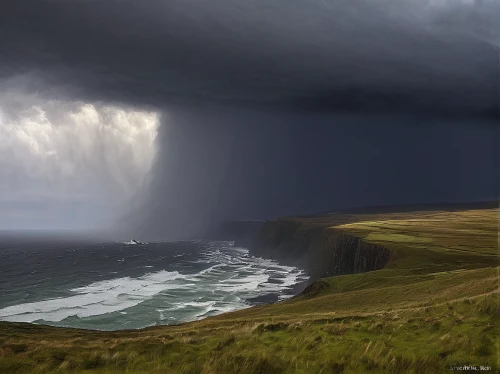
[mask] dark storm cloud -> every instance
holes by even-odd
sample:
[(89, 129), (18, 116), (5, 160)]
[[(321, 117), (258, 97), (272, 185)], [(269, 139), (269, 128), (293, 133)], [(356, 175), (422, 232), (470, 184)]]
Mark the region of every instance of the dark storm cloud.
[[(160, 1), (20, 0), (0, 3), (0, 90), (36, 93), (41, 97), (117, 104), (124, 107), (147, 107), (162, 114), (156, 161), (148, 189), (133, 200), (120, 224), (124, 234), (146, 238), (182, 238), (198, 236), (227, 219), (272, 219), (279, 215), (301, 214), (340, 208), (374, 205), (485, 200), (498, 197), (498, 70), (500, 2), (461, 0), (166, 0)], [(15, 114), (17, 108), (6, 108)]]
[(407, 112), (449, 115), (495, 117), (498, 113), (498, 52), (500, 7), (498, 1), (392, 0), (237, 1), (233, 0), (95, 1), (23, 0), (0, 5), (0, 73), (3, 78), (35, 72), (28, 88), (52, 95), (72, 95), (98, 100), (124, 101), (130, 103), (189, 106), (216, 103), (277, 110), (371, 112)]
[(155, 177), (145, 197), (136, 201), (137, 207), (122, 223), (127, 235), (151, 238), (193, 238), (217, 228), (221, 221), (255, 219), (259, 220), (274, 219), (279, 216), (320, 212), (352, 207), (493, 200), (498, 197), (498, 126), (488, 122), (444, 122), (440, 119), (418, 119), (413, 116), (351, 116), (308, 114), (289, 114), (193, 110), (175, 115), (173, 125), (166, 119), (160, 137), (162, 145), (154, 173)]

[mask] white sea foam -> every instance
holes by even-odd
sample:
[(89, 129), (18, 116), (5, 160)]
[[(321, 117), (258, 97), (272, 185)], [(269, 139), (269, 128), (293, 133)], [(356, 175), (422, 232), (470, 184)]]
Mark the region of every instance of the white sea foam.
[(32, 322), (38, 320), (57, 322), (71, 316), (76, 316), (81, 318), (115, 312), (130, 308), (169, 288), (182, 288), (182, 285), (172, 282), (186, 277), (176, 272), (159, 271), (161, 272), (147, 274), (141, 277), (135, 278), (126, 277), (92, 283), (88, 286), (76, 288), (70, 291), (76, 295), (67, 297), (51, 299), (37, 302), (21, 304), (0, 309), (0, 319), (15, 322)]
[(127, 242), (122, 242), (122, 244), (129, 245), (145, 245), (149, 243), (146, 243), (140, 242), (133, 240), (131, 240)]
[[(276, 261), (250, 256), (247, 249), (235, 247), (229, 242), (211, 243), (206, 251), (202, 252), (199, 259), (191, 262), (207, 264), (207, 268), (194, 274), (182, 274), (177, 271), (162, 271), (149, 273), (137, 278), (125, 277), (96, 282), (84, 287), (80, 287), (70, 290), (71, 296), (21, 304), (0, 309), (0, 320), (23, 322), (31, 322), (41, 320), (48, 322), (59, 322), (71, 316), (82, 318), (118, 312), (124, 319), (134, 314), (123, 311), (150, 300), (159, 314), (155, 323), (172, 323), (197, 319), (250, 306), (248, 299), (272, 293), (277, 294), (279, 299), (284, 300), (292, 295), (282, 292), (297, 283), (308, 278), (302, 271), (293, 267), (280, 265)], [(122, 325), (130, 324), (130, 320), (124, 320)], [(143, 323), (152, 322), (145, 319)]]

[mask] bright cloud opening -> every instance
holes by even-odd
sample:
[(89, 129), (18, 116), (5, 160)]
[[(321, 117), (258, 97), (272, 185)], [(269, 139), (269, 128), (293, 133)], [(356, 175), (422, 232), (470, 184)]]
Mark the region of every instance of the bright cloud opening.
[[(29, 228), (35, 225), (37, 215), (44, 214), (49, 218), (57, 213), (58, 205), (62, 203), (73, 203), (75, 226), (81, 226), (81, 220), (91, 218), (93, 208), (99, 217), (118, 206), (127, 202), (144, 183), (153, 163), (156, 151), (155, 139), (157, 135), (160, 117), (159, 113), (92, 103), (30, 100), (26, 97), (27, 105), (17, 96), (0, 101), (0, 221), (0, 227), (9, 227), (9, 223), (21, 219)], [(37, 203), (29, 208), (23, 208), (27, 201)], [(71, 219), (72, 211), (64, 214)], [(39, 211), (33, 211), (33, 207), (39, 206)], [(81, 216), (81, 208), (87, 212)]]

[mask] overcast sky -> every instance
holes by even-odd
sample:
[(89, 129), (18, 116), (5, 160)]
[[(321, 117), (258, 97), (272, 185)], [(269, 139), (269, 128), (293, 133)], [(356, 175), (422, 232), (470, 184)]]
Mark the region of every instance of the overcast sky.
[(176, 237), (195, 235), (221, 219), (267, 219), (278, 215), (348, 206), (490, 199), (498, 195), (499, 44), (500, 2), (493, 0), (336, 0), (284, 1), (197, 0), (101, 1), (25, 0), (0, 4), (0, 228), (88, 228), (112, 223), (140, 235)]

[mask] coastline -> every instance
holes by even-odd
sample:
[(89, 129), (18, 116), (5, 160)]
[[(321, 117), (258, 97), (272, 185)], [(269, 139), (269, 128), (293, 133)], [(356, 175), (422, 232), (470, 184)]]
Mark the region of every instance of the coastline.
[[(498, 371), (497, 337), (500, 333), (499, 315), (498, 206), (490, 209), (440, 209), (420, 211), (283, 218), (274, 223), (259, 238), (269, 246), (253, 249), (252, 255), (268, 254), (283, 263), (313, 253), (337, 274), (314, 281), (298, 295), (282, 302), (269, 304), (266, 298), (256, 300), (263, 303), (256, 306), (187, 323), (128, 331), (100, 332), (15, 323), (0, 323), (0, 372), (56, 371), (61, 372), (86, 371), (146, 373), (161, 370), (171, 373), (198, 373), (231, 372), (252, 373), (319, 372), (352, 373), (419, 372), (446, 373), (452, 364), (480, 365)], [(389, 250), (389, 259), (381, 269), (364, 271), (377, 264), (377, 253), (372, 250), (380, 247)], [(310, 252), (319, 242), (321, 251)], [(342, 266), (330, 267), (335, 260)]]

